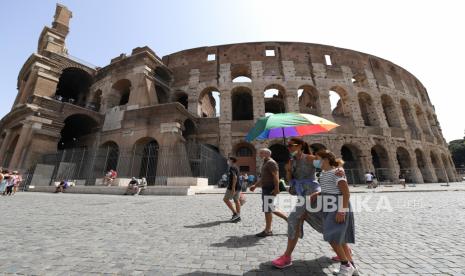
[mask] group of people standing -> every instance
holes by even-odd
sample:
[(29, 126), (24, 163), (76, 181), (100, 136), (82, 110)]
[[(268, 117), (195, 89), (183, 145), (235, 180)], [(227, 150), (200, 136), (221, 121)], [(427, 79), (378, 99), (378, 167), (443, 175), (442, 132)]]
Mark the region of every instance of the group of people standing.
[[(265, 216), (265, 229), (255, 236), (260, 237), (268, 237), (273, 236), (272, 227), (272, 220), (273, 214), (285, 220), (288, 225), (288, 239), (286, 249), (283, 255), (272, 261), (273, 267), (284, 268), (292, 265), (292, 254), (298, 242), (298, 238), (303, 238), (303, 224), (305, 220), (310, 226), (323, 235), (323, 239), (329, 243), (337, 256), (332, 258), (341, 262), (340, 269), (334, 272), (338, 275), (359, 275), (352, 258), (352, 254), (349, 244), (355, 242), (355, 230), (354, 217), (350, 203), (350, 192), (343, 168), (343, 161), (336, 158), (332, 151), (322, 150), (312, 154), (307, 143), (299, 138), (292, 138), (287, 144), (291, 157), (285, 167), (286, 171), (286, 178), (289, 184), (289, 193), (298, 197), (299, 204), (287, 215), (278, 210), (274, 204), (275, 198), (281, 191), (279, 183), (279, 166), (271, 157), (271, 151), (266, 148), (259, 150), (259, 156), (263, 161), (260, 177), (256, 183), (249, 187), (252, 192), (258, 187), (262, 188), (262, 210)], [(241, 203), (241, 190), (237, 181), (239, 173), (236, 163), (236, 158), (230, 157), (228, 161), (229, 168), (228, 175), (229, 183), (223, 200), (233, 214), (231, 221), (236, 222), (240, 221)], [(316, 176), (316, 169), (321, 169), (318, 180)], [(230, 201), (234, 201), (234, 206)]]
[(12, 171), (1, 169), (0, 170), (0, 194), (5, 196), (6, 195), (10, 196), (15, 194), (17, 191), (19, 186), (22, 181), (22, 178), (18, 171)]

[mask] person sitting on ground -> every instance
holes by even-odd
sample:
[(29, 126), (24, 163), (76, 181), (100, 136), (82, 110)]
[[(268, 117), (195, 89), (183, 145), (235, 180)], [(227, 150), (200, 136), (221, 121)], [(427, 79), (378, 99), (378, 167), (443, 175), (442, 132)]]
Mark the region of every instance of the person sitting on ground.
[(117, 172), (115, 170), (111, 169), (105, 176), (104, 181), (104, 185), (111, 186), (112, 186), (113, 183), (117, 176)]
[(64, 181), (61, 181), (59, 185), (56, 188), (55, 193), (62, 193), (64, 192), (67, 187), (68, 189), (68, 182), (66, 180), (62, 180)]
[(125, 193), (125, 195), (133, 195), (138, 194), (139, 190), (139, 184), (138, 180), (134, 177), (132, 177), (127, 187), (127, 189)]

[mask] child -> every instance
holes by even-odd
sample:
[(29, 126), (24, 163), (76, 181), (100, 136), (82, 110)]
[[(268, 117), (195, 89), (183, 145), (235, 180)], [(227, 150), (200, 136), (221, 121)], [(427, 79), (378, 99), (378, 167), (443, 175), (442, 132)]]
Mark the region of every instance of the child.
[[(334, 154), (327, 150), (323, 150), (316, 153), (317, 159), (313, 161), (315, 167), (323, 169), (320, 177), (321, 193), (320, 200), (322, 200), (323, 216), (323, 236), (325, 241), (329, 242), (331, 246), (338, 256), (341, 261), (341, 265), (337, 275), (358, 275), (358, 272), (354, 264), (348, 243), (354, 243), (355, 239), (354, 230), (355, 232), (354, 222), (354, 218), (351, 206), (349, 200), (350, 194), (346, 178), (336, 175), (337, 168), (342, 166), (343, 160), (337, 160)], [(331, 206), (331, 203), (335, 203), (335, 206)]]

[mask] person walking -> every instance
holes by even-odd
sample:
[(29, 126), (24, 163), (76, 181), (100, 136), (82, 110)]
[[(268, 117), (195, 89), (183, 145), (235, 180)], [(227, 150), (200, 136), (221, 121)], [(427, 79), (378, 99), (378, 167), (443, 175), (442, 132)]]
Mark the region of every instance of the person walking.
[(339, 276), (355, 275), (359, 274), (352, 258), (351, 250), (348, 245), (350, 243), (355, 243), (355, 228), (354, 217), (350, 201), (350, 194), (348, 184), (346, 178), (337, 175), (337, 168), (341, 166), (343, 161), (336, 158), (332, 152), (325, 150), (316, 153), (317, 158), (314, 162), (314, 167), (323, 169), (319, 179), (321, 187), (321, 194), (318, 199), (322, 201), (323, 225), (323, 239), (328, 242), (339, 257), (341, 263), (339, 271), (335, 271)]
[(273, 203), (275, 199), (275, 196), (279, 194), (279, 169), (278, 165), (275, 160), (271, 159), (271, 150), (265, 148), (259, 149), (259, 155), (263, 162), (260, 178), (255, 184), (250, 187), (250, 191), (254, 191), (258, 187), (262, 187), (262, 210), (265, 215), (265, 229), (261, 232), (255, 235), (258, 237), (265, 237), (273, 235), (272, 228), (272, 215), (274, 214), (283, 219), (287, 222), (287, 216), (281, 212), (276, 209)]
[(365, 176), (365, 180), (367, 185), (368, 190), (369, 189), (373, 188), (373, 174), (369, 173), (371, 172), (366, 172)]
[[(241, 193), (241, 189), (239, 181), (239, 170), (236, 165), (237, 159), (234, 157), (229, 157), (228, 162), (228, 184), (223, 200), (226, 205), (232, 212), (232, 216), (230, 220), (232, 222), (239, 222), (241, 219), (240, 215), (241, 207), (240, 199)], [(234, 201), (234, 207), (231, 200)]]
[[(307, 216), (317, 216), (320, 214), (314, 213), (310, 214), (306, 211), (308, 199), (316, 203), (316, 197), (321, 190), (318, 182), (316, 182), (315, 173), (315, 168), (312, 161), (316, 159), (316, 157), (310, 154), (309, 145), (304, 141), (297, 138), (292, 138), (288, 143), (288, 148), (292, 157), (286, 167), (286, 177), (290, 184), (290, 193), (299, 196), (298, 201), (304, 204), (295, 206), (295, 209), (288, 215), (288, 238), (287, 247), (283, 255), (272, 261), (273, 266), (280, 268), (284, 268), (292, 265), (292, 261), (291, 256), (297, 244), (299, 237), (303, 238), (303, 222)], [(318, 217), (319, 220), (320, 226), (322, 218)], [(316, 230), (321, 232), (321, 228)]]

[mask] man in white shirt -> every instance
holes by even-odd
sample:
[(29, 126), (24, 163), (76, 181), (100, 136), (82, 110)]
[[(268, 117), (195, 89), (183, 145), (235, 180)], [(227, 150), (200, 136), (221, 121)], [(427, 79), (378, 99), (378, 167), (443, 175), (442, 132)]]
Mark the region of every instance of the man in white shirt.
[(365, 176), (366, 184), (369, 186), (366, 188), (370, 188), (369, 189), (373, 187), (373, 176), (370, 172), (366, 172)]

